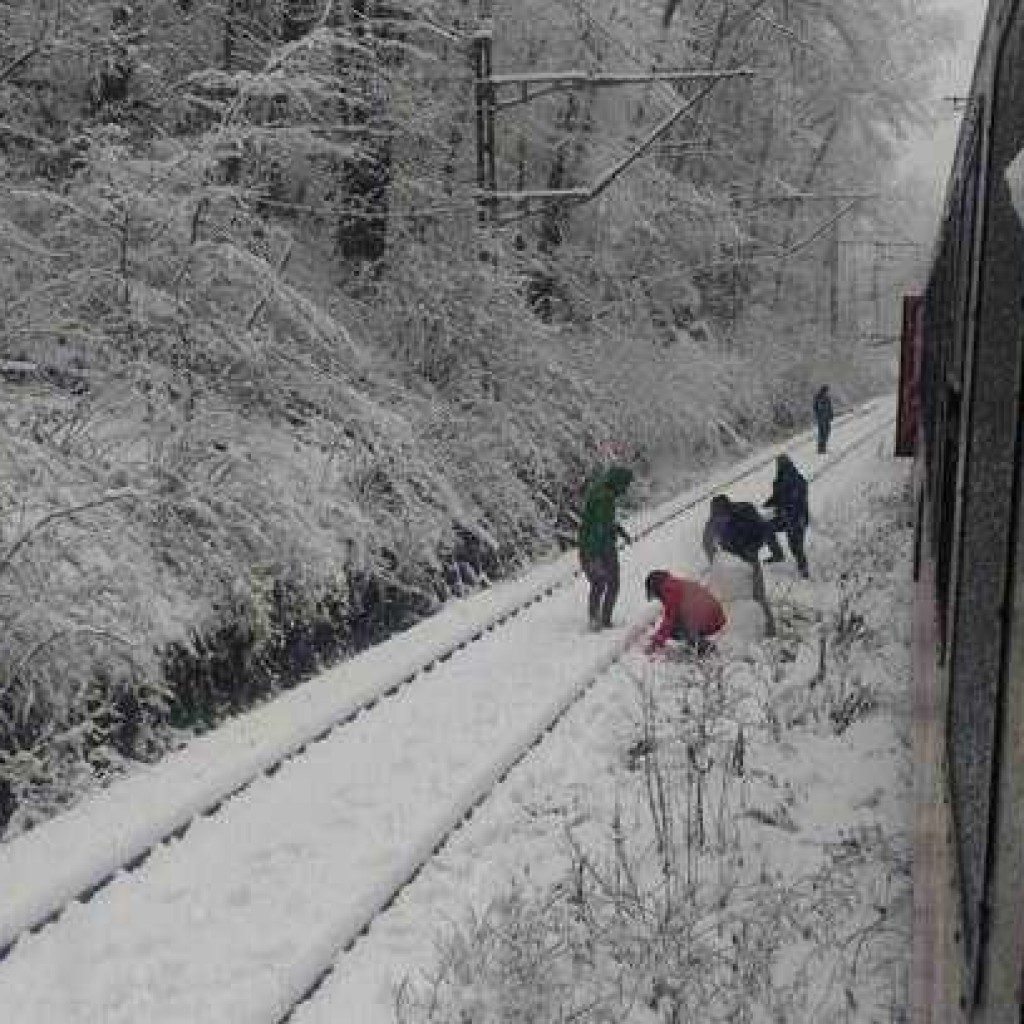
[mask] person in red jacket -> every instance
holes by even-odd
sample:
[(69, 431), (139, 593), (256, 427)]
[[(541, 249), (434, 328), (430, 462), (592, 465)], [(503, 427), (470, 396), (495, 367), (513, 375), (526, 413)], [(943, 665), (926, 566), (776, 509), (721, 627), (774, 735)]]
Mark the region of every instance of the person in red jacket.
[(669, 638), (689, 642), (701, 650), (707, 648), (707, 639), (717, 633), (726, 623), (725, 613), (717, 598), (705, 587), (694, 581), (675, 576), (664, 570), (654, 570), (646, 577), (645, 588), (647, 600), (659, 599), (663, 606), (663, 617), (646, 650), (650, 654), (661, 648)]

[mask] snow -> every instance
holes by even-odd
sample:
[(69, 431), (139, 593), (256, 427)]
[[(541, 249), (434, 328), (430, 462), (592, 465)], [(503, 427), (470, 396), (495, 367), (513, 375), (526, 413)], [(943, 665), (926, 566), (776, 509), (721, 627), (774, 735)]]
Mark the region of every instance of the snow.
[[(0, 945), (179, 826), (189, 826), (181, 838), (162, 843), (136, 871), (119, 875), (87, 904), (73, 903), (52, 926), (20, 939), (0, 968), (0, 1006), (17, 1006), (19, 1023), (88, 1022), (274, 1021), (340, 951), (353, 942), (421, 863), (521, 756), (524, 747), (571, 706), (566, 722), (524, 760), (443, 851), (355, 946), (298, 1020), (391, 1021), (397, 973), (427, 956), (437, 915), (436, 899), (422, 894), (444, 890), (448, 901), (493, 887), (507, 867), (529, 862), (530, 844), (495, 807), (533, 802), (535, 763), (554, 758), (546, 778), (575, 779), (581, 805), (592, 799), (595, 765), (622, 740), (601, 731), (632, 692), (621, 684), (621, 670), (606, 671), (655, 618), (657, 609), (643, 600), (642, 579), (655, 565), (693, 572), (704, 566), (699, 539), (706, 511), (702, 505), (639, 541), (625, 554), (617, 628), (594, 636), (585, 631), (581, 582), (554, 591), (490, 633), (487, 627), (574, 575), (572, 555), (539, 567), (527, 576), (446, 606), (437, 616), (262, 707), (0, 848)], [(874, 447), (860, 443), (893, 417), (887, 399), (835, 423), (832, 456), (819, 459), (809, 436), (761, 452), (708, 484), (638, 517), (628, 526), (637, 537), (691, 501), (727, 487), (739, 501), (767, 494), (776, 451), (789, 450), (798, 465), (815, 468), (853, 444), (857, 452), (812, 488), (812, 510), (855, 496), (872, 466)], [(858, 722), (845, 733), (849, 764), (824, 753), (812, 762), (823, 779), (861, 774), (864, 800), (886, 785), (882, 763), (870, 777), (860, 771)], [(455, 654), (318, 743), (310, 742), (429, 662), (456, 649)], [(209, 818), (202, 812), (289, 753), (311, 743), (303, 756), (260, 778)], [(830, 537), (811, 534), (812, 573), (817, 545), (828, 546)], [(763, 467), (741, 483), (731, 482), (757, 464)], [(827, 806), (814, 811), (829, 828)]]

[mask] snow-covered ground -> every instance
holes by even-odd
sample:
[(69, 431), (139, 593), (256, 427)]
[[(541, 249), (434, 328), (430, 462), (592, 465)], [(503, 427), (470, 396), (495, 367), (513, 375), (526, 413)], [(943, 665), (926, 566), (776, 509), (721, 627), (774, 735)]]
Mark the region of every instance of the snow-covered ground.
[[(887, 437), (812, 489), (811, 584), (797, 579), (790, 563), (771, 569), (770, 588), (780, 622), (780, 639), (703, 675), (688, 664), (658, 663), (631, 651), (568, 713), (557, 731), (523, 762), (339, 964), (323, 988), (294, 1018), (298, 1024), (357, 1021), (373, 1024), (507, 1020), (615, 1020), (635, 1024), (721, 1020), (905, 1022), (909, 961), (909, 531), (903, 489), (909, 467), (892, 459)], [(740, 972), (731, 993), (719, 976), (723, 968), (691, 937), (684, 957), (625, 949), (645, 931), (650, 946), (666, 945), (670, 929), (655, 920), (665, 901), (662, 877), (648, 878), (647, 900), (611, 891), (629, 864), (637, 878), (657, 860), (647, 763), (635, 746), (654, 729), (661, 754), (656, 774), (671, 788), (668, 817), (677, 857), (692, 853), (689, 928), (707, 927), (729, 951), (724, 973)], [(703, 779), (703, 844), (696, 839), (695, 775)], [(736, 773), (737, 735), (742, 724), (742, 773)], [(824, 678), (820, 678), (820, 637), (826, 637)], [(696, 771), (684, 748), (697, 747)], [(760, 978), (750, 962), (768, 965)]]
[[(275, 1021), (337, 951), (355, 939), (392, 892), (516, 758), (532, 733), (599, 675), (595, 688), (523, 762), (348, 954), (298, 1019), (371, 1022), (394, 1019), (395, 987), (408, 972), (429, 968), (435, 926), (444, 914), (458, 915), (466, 898), (483, 907), (508, 877), (529, 867), (542, 882), (559, 870), (567, 818), (604, 823), (607, 796), (623, 790), (623, 744), (635, 734), (636, 680), (652, 676), (648, 663), (630, 653), (620, 668), (603, 672), (652, 616), (639, 584), (650, 567), (700, 567), (699, 535), (706, 508), (702, 506), (632, 547), (625, 559), (619, 628), (593, 637), (583, 630), (582, 583), (563, 589), (454, 656), (231, 800), (217, 816), (195, 820), (183, 837), (159, 847), (142, 867), (115, 880), (86, 905), (74, 905), (53, 925), (20, 941), (0, 967), (0, 1008), (15, 1007), (18, 1022)], [(524, 579), (457, 606), (254, 714), (0, 850), (0, 877), (5, 891), (0, 920), (11, 932), (42, 908), (137, 850), (245, 777), (347, 715), (358, 695), (385, 690), (413, 670), (426, 647), (439, 652), (475, 634), (501, 609), (566, 577), (572, 564), (565, 558)], [(861, 801), (871, 822), (893, 811), (895, 745), (878, 715), (862, 738), (856, 723), (837, 740), (815, 734), (802, 760), (777, 743), (749, 742), (767, 778), (791, 774), (792, 792), (807, 793), (806, 857), (815, 858), (846, 815), (844, 800)], [(812, 487), (812, 514), (829, 523), (828, 507), (862, 509), (865, 481), (892, 467), (869, 443)], [(890, 403), (879, 403), (836, 428), (834, 452), (891, 416)], [(829, 600), (830, 583), (801, 584), (786, 573), (771, 576), (777, 598), (799, 592), (804, 608)], [(729, 490), (740, 499), (765, 496), (773, 469), (770, 465)], [(835, 541), (819, 528), (810, 543), (811, 571)], [(806, 438), (788, 449), (809, 470), (822, 463)], [(749, 676), (751, 729), (759, 722), (757, 671)], [(813, 803), (823, 784), (843, 799)], [(782, 850), (769, 842), (765, 862)]]

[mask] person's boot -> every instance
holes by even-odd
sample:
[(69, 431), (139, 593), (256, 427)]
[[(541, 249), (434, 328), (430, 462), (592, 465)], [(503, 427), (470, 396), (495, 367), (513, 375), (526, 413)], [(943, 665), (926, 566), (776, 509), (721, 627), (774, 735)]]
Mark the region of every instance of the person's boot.
[(777, 563), (785, 560), (785, 556), (781, 546), (776, 538), (772, 537), (768, 543), (770, 555), (766, 560), (766, 564)]

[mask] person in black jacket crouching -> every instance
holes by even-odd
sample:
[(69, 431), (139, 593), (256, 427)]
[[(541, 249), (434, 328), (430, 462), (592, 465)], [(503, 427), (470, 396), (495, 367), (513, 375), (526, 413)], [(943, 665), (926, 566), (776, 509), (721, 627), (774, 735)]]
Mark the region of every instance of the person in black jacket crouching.
[(703, 547), (709, 562), (713, 561), (716, 550), (720, 549), (750, 564), (753, 569), (753, 598), (762, 606), (766, 621), (765, 635), (775, 636), (775, 624), (768, 602), (759, 554), (762, 546), (767, 546), (770, 552), (769, 562), (784, 561), (784, 554), (777, 538), (772, 522), (763, 519), (754, 505), (746, 502), (733, 502), (725, 495), (716, 495), (711, 499), (710, 514), (703, 533)]

